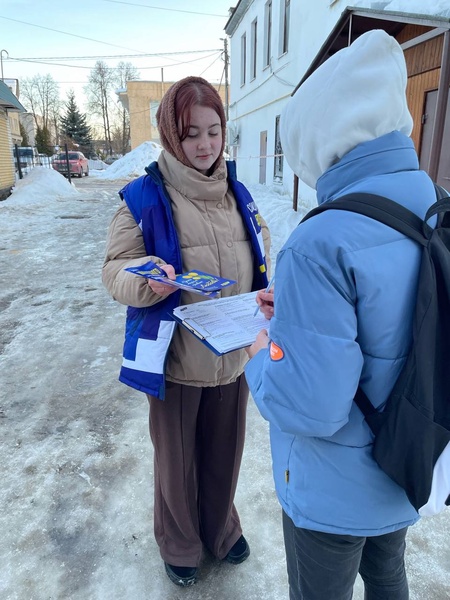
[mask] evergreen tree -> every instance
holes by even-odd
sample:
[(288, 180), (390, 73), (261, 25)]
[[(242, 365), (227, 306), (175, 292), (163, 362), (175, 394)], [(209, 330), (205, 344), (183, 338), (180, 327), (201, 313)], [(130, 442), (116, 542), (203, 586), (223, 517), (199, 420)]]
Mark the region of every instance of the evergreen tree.
[(61, 136), (65, 142), (71, 145), (78, 145), (83, 152), (88, 152), (92, 146), (92, 141), (91, 130), (86, 121), (86, 115), (81, 113), (80, 112), (75, 101), (75, 95), (73, 91), (68, 92), (68, 100), (66, 103), (66, 113), (60, 118)]
[(53, 152), (50, 133), (47, 127), (42, 127), (42, 128), (38, 126), (36, 130), (35, 142), (38, 153), (48, 155), (46, 156), (51, 156)]
[(30, 146), (29, 145), (29, 141), (27, 131), (21, 121), (19, 124), (20, 132), (20, 134), (22, 138), (21, 146), (26, 147)]

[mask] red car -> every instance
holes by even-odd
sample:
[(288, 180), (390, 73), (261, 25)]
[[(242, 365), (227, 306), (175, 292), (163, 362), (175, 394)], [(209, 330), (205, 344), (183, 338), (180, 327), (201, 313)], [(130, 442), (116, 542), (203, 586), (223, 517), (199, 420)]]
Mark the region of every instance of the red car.
[[(89, 166), (88, 161), (82, 152), (74, 151), (69, 151), (68, 156), (70, 172), (71, 175), (76, 175), (81, 178), (83, 174), (88, 177), (89, 173)], [(65, 176), (67, 176), (67, 162), (65, 153), (59, 153), (53, 161), (53, 168)]]

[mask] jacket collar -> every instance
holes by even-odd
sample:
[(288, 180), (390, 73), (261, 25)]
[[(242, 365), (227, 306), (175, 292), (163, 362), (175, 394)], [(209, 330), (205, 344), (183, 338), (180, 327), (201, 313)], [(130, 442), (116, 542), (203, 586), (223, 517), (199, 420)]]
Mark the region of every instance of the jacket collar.
[(318, 205), (331, 200), (347, 192), (347, 188), (362, 180), (367, 180), (372, 177), (403, 171), (417, 170), (419, 166), (416, 152), (412, 140), (397, 130), (370, 141), (360, 144), (350, 151), (338, 162), (327, 170), (317, 181), (317, 195)]
[(165, 183), (171, 186), (182, 195), (193, 200), (219, 200), (224, 197), (228, 189), (226, 165), (224, 158), (220, 163), (212, 175), (208, 176), (202, 174), (196, 170), (183, 164), (170, 154), (163, 150), (158, 159), (158, 165)]

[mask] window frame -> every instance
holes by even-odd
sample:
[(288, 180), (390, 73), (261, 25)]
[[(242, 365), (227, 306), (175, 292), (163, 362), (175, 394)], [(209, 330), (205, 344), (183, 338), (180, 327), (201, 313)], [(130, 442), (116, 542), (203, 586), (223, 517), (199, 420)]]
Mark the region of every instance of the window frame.
[(246, 74), (247, 52), (247, 47), (246, 32), (244, 32), (241, 37), (241, 81), (240, 83), (241, 87), (245, 85), (246, 81)]
[(279, 52), (280, 56), (287, 53), (289, 49), (290, 33), (290, 0), (281, 0), (280, 30), (279, 45)]
[(264, 24), (264, 63), (263, 65), (265, 69), (270, 66), (272, 49), (273, 10), (273, 4), (272, 0), (267, 0), (265, 5)]
[(256, 17), (251, 24), (251, 51), (250, 62), (251, 60), (250, 69), (250, 79), (252, 80), (256, 78), (257, 72), (257, 56), (258, 34), (257, 36), (258, 30), (257, 26), (258, 24), (258, 20)]
[(273, 179), (274, 183), (282, 183), (283, 179), (284, 160), (284, 156), (281, 143), (280, 132), (280, 114), (275, 117), (274, 145), (274, 164)]

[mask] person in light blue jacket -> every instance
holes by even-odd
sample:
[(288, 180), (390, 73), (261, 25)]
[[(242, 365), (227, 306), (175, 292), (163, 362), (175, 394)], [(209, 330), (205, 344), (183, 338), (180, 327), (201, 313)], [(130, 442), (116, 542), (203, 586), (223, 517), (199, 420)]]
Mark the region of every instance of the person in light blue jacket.
[[(291, 600), (349, 600), (358, 571), (365, 582), (365, 600), (406, 600), (409, 596), (404, 561), (406, 529), (420, 518), (402, 489), (379, 468), (371, 455), (373, 435), (353, 399), (359, 383), (371, 401), (381, 410), (406, 359), (412, 337), (412, 323), (421, 253), (417, 243), (383, 224), (354, 212), (326, 210), (295, 229), (277, 257), (273, 315), (269, 334), (263, 330), (248, 351), (250, 359), (245, 371), (252, 395), (263, 417), (269, 421), (275, 485), (282, 511)], [(436, 198), (433, 183), (426, 173), (419, 170), (417, 154), (409, 136), (413, 127), (405, 96), (407, 77), (403, 53), (397, 42), (383, 31), (369, 31), (329, 59), (302, 84), (285, 107), (281, 119), (281, 139), (287, 161), (298, 177), (316, 190), (318, 203), (331, 202), (347, 193), (364, 192), (387, 196), (422, 217)]]

